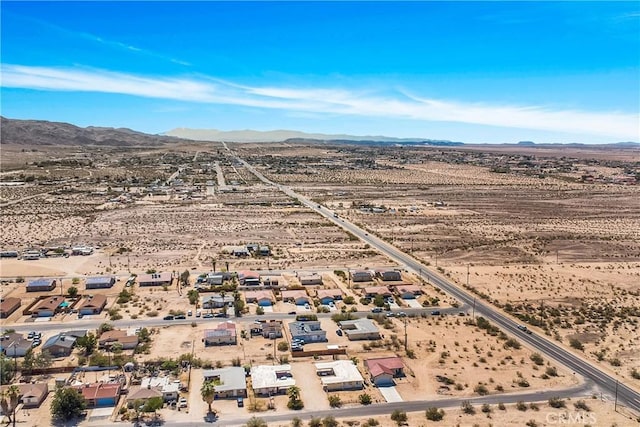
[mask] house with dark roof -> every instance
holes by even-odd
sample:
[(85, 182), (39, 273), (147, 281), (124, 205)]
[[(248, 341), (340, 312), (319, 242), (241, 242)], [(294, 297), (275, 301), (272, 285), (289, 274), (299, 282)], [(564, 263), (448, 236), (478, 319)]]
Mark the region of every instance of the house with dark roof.
[(383, 281), (398, 281), (402, 280), (401, 273), (400, 271), (391, 269), (382, 269), (376, 271), (376, 277), (380, 278)]
[(234, 299), (233, 295), (230, 293), (225, 294), (224, 297), (218, 293), (213, 293), (215, 294), (206, 295), (202, 297), (202, 309), (210, 309), (221, 308), (225, 306), (232, 306)]
[(21, 299), (13, 297), (2, 297), (0, 300), (0, 318), (7, 318), (18, 309), (21, 305)]
[(365, 365), (371, 377), (371, 381), (377, 386), (390, 386), (395, 385), (394, 378), (400, 378), (405, 376), (404, 371), (404, 365), (400, 357), (388, 357), (384, 358), (365, 359)]
[(57, 284), (57, 279), (52, 279), (43, 278), (41, 279), (30, 280), (26, 286), (26, 292), (41, 292), (50, 291), (56, 288)]
[(319, 321), (301, 321), (297, 322), (292, 322), (289, 324), (289, 328), (292, 340), (296, 339), (301, 340), (306, 343), (323, 342), (327, 342), (326, 331), (322, 330), (321, 325)]
[(172, 281), (172, 272), (160, 272), (162, 273), (143, 274), (138, 276), (137, 279), (139, 286), (158, 286), (171, 285)]
[(86, 279), (85, 284), (85, 289), (99, 289), (110, 288), (116, 283), (116, 278), (112, 276), (101, 276), (97, 277), (91, 277)]
[(87, 332), (86, 330), (75, 330), (57, 334), (49, 338), (44, 344), (41, 351), (48, 351), (53, 357), (65, 357), (70, 355), (75, 345), (75, 341), (80, 337), (85, 336)]
[(79, 308), (79, 313), (85, 315), (100, 314), (105, 307), (107, 303), (107, 299), (105, 295), (98, 294), (96, 295), (87, 297), (86, 299)]
[(35, 307), (31, 309), (31, 317), (52, 317), (59, 311), (62, 306), (66, 302), (64, 296), (53, 296), (42, 299)]
[(88, 407), (95, 407), (116, 406), (119, 399), (121, 389), (121, 385), (119, 382), (111, 383), (101, 383), (85, 384), (72, 387), (81, 393)]
[(373, 280), (371, 272), (368, 270), (355, 270), (350, 273), (351, 275), (351, 280), (354, 282), (366, 282), (371, 281)]

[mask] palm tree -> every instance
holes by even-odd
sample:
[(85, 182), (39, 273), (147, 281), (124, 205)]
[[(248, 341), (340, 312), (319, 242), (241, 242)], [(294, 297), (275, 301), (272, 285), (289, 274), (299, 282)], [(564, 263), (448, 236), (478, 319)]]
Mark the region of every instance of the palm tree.
[(208, 405), (208, 414), (213, 412), (211, 405), (214, 400), (215, 392), (215, 385), (213, 381), (209, 380), (204, 382), (201, 388), (201, 394), (202, 398)]
[(220, 294), (223, 306), (222, 308), (222, 312), (225, 316), (227, 313), (227, 308), (228, 310), (227, 304), (225, 301), (226, 292), (223, 290), (219, 292), (221, 293)]
[(287, 396), (288, 394), (290, 400), (295, 401), (301, 400), (300, 399), (300, 388), (296, 386), (290, 386), (287, 390)]
[(212, 268), (214, 273), (216, 272), (216, 259), (214, 258), (211, 259), (212, 264)]
[(16, 423), (15, 411), (19, 402), (20, 392), (19, 388), (15, 385), (10, 385), (5, 391), (2, 395), (0, 399), (0, 406), (4, 414), (6, 414), (9, 423), (13, 422), (13, 426), (15, 427)]

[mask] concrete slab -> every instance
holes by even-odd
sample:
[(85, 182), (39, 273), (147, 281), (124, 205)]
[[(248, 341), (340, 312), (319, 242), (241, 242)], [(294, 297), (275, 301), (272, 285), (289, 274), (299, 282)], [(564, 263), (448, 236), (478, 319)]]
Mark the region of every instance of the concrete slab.
[(380, 391), (382, 395), (388, 403), (395, 402), (402, 402), (403, 400), (402, 398), (394, 386), (389, 386), (391, 387), (379, 387), (379, 391)]
[(422, 306), (418, 300), (414, 299), (403, 299), (403, 302), (412, 308), (422, 308)]

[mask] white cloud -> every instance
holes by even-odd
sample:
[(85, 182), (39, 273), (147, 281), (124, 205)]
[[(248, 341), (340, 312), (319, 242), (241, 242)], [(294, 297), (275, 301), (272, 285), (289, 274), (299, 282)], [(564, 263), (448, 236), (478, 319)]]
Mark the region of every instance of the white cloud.
[(214, 104), (227, 104), (260, 108), (285, 110), (291, 113), (337, 114), (370, 117), (398, 118), (419, 121), (441, 121), (560, 132), (604, 136), (617, 139), (640, 140), (640, 117), (636, 114), (621, 112), (593, 112), (569, 110), (560, 110), (536, 106), (495, 105), (433, 99), (413, 95), (406, 92), (399, 92), (392, 96), (371, 91), (359, 91), (340, 88), (318, 88), (260, 87), (243, 85), (208, 77), (196, 78), (168, 78), (146, 77), (93, 69), (73, 69), (12, 65), (2, 64), (1, 86), (8, 87), (57, 91), (78, 91), (116, 93), (136, 96)]

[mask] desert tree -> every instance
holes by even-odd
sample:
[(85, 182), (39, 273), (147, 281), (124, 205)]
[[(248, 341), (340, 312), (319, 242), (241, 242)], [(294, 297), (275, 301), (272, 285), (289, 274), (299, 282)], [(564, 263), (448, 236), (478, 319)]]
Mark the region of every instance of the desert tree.
[(51, 413), (54, 418), (64, 420), (69, 420), (81, 416), (86, 407), (86, 403), (82, 395), (75, 389), (68, 387), (58, 387), (55, 392), (51, 405)]
[(2, 409), (3, 414), (7, 416), (9, 423), (13, 422), (13, 426), (15, 427), (16, 423), (16, 419), (15, 412), (18, 405), (20, 396), (20, 392), (19, 388), (15, 385), (11, 385), (3, 392), (0, 398), (0, 406)]

